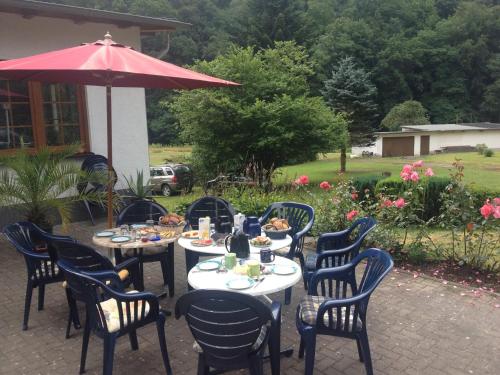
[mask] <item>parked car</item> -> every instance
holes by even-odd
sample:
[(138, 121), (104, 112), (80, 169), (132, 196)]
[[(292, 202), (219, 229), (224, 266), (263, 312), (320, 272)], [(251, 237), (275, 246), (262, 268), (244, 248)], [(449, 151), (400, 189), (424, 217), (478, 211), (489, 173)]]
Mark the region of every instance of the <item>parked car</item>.
[(192, 170), (188, 165), (182, 164), (164, 164), (150, 167), (150, 171), (152, 191), (160, 193), (165, 196), (169, 196), (173, 193), (182, 191), (191, 192), (194, 184), (194, 176)]
[(205, 191), (210, 189), (217, 190), (222, 190), (227, 187), (235, 187), (252, 186), (256, 185), (255, 181), (250, 178), (245, 176), (227, 175), (220, 175), (215, 178), (206, 182), (205, 187)]

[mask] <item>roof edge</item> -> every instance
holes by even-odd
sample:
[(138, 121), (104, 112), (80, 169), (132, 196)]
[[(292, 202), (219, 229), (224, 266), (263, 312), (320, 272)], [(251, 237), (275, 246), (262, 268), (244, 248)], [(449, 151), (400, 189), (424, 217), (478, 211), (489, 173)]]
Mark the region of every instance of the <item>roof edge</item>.
[(170, 31), (174, 31), (178, 29), (183, 29), (191, 26), (191, 24), (177, 20), (173, 18), (166, 18), (152, 17), (126, 13), (82, 7), (71, 5), (53, 3), (44, 1), (32, 0), (0, 0), (0, 12), (20, 14), (24, 17), (29, 18), (37, 16), (68, 19), (77, 22), (91, 22), (115, 24), (119, 27), (129, 27), (136, 26), (140, 27), (141, 32)]

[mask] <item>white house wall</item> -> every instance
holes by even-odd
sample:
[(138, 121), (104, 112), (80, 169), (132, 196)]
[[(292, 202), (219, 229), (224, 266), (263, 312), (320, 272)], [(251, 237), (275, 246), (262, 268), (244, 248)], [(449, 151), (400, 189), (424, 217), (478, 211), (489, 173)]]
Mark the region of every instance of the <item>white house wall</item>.
[(409, 131), (378, 136), (375, 143), (375, 154), (381, 156), (382, 152), (383, 138), (398, 137), (407, 136), (414, 137), (414, 155), (416, 156), (420, 155), (421, 136), (428, 135), (430, 136), (429, 146), (430, 152), (440, 151), (443, 147), (456, 146), (475, 146), (478, 144), (486, 144), (487, 148), (500, 149), (500, 131), (496, 130), (479, 130), (475, 131), (453, 132), (418, 132), (418, 134)]
[[(104, 37), (105, 33), (109, 31), (115, 41), (131, 46), (138, 50), (141, 48), (140, 31), (138, 27), (122, 28), (112, 25), (107, 25), (100, 23), (85, 23), (77, 24), (69, 20), (44, 17), (23, 18), (22, 16), (0, 12), (0, 59), (12, 59), (74, 46), (86, 42), (93, 42)], [(149, 176), (148, 142), (145, 97), (144, 89), (134, 88), (115, 88), (112, 95), (113, 113), (113, 163), (119, 177), (118, 188), (124, 187), (123, 175), (135, 174), (135, 170), (142, 170)], [(87, 99), (90, 151), (100, 154), (107, 155), (106, 146), (106, 106), (105, 91), (104, 87), (87, 86)]]
[(431, 152), (439, 150), (443, 147), (456, 146), (475, 146), (478, 144), (485, 144), (490, 148), (500, 148), (500, 131), (496, 130), (485, 130), (481, 131), (452, 132), (446, 132), (426, 133), (430, 135), (430, 150)]

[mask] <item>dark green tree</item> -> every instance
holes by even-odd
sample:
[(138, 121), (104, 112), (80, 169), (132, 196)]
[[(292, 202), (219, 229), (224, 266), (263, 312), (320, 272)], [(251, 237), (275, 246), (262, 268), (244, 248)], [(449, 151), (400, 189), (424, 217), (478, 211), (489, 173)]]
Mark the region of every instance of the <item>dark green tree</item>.
[(426, 110), (419, 101), (409, 100), (393, 107), (381, 122), (381, 126), (386, 130), (395, 131), (400, 130), (402, 125), (416, 125), (429, 124), (430, 122)]
[[(331, 77), (324, 82), (324, 89), (322, 92), (328, 104), (335, 112), (339, 112), (344, 114), (349, 122), (349, 129), (350, 143), (353, 145), (368, 145), (373, 141), (374, 121), (377, 114), (377, 106), (374, 100), (376, 96), (377, 91), (370, 78), (370, 74), (362, 68), (358, 67), (352, 57), (347, 57), (342, 59), (337, 67), (332, 70)], [(341, 149), (341, 172), (345, 172), (346, 168), (346, 152), (347, 144), (344, 144)]]
[(342, 135), (344, 131), (344, 122), (341, 116), (335, 116), (320, 97), (310, 97), (307, 79), (312, 73), (311, 64), (304, 49), (291, 42), (277, 42), (275, 48), (256, 52), (251, 48), (233, 47), (230, 52), (209, 62), (201, 61), (193, 65), (194, 69), (241, 83), (242, 87), (183, 92), (173, 101), (172, 109), (182, 128), (185, 139), (193, 145), (193, 162), (200, 172), (207, 177), (222, 172), (242, 172), (249, 161), (254, 161), (264, 172), (283, 165), (297, 163), (315, 159), (318, 153), (329, 151), (335, 146), (333, 134)]

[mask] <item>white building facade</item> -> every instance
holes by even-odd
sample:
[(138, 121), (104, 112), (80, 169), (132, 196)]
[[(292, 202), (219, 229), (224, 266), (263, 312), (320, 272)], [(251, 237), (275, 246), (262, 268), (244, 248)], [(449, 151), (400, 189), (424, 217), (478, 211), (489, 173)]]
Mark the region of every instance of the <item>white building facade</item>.
[[(81, 144), (81, 151), (107, 156), (105, 87), (71, 85), (67, 84), (43, 84), (36, 82), (14, 82), (0, 79), (0, 107), (4, 113), (0, 112), (0, 154), (12, 152), (22, 144), (35, 150), (46, 146), (55, 148), (76, 143)], [(74, 7), (18, 0), (0, 0), (0, 60), (13, 59), (73, 46), (102, 39), (108, 30), (115, 41), (141, 50), (141, 36), (142, 32), (173, 31), (180, 22)], [(145, 92), (142, 88), (112, 88), (113, 126), (113, 165), (119, 177), (118, 188), (124, 187), (123, 175), (135, 175), (135, 170), (141, 170), (149, 177), (149, 163)]]
[(489, 148), (496, 149), (500, 149), (500, 124), (486, 123), (479, 123), (475, 124), (442, 124), (407, 126), (402, 126), (402, 131), (396, 132), (382, 132), (376, 133), (377, 137), (374, 148), (375, 155), (384, 156), (414, 156), (425, 155), (445, 151), (448, 149), (472, 148), (479, 144), (484, 144)]

